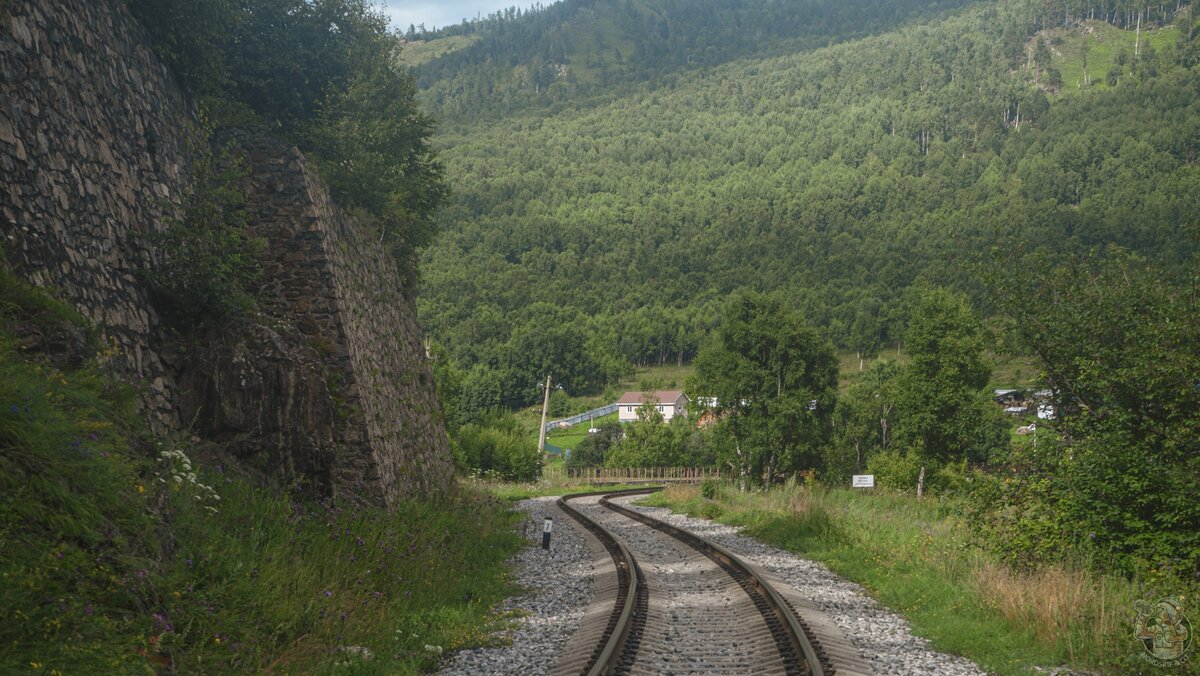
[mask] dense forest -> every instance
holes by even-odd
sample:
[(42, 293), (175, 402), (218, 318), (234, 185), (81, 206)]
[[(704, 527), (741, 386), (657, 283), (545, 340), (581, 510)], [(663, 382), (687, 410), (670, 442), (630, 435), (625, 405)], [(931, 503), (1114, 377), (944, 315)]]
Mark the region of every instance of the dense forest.
[[(552, 353), (555, 369), (594, 374), (560, 380), (574, 394), (591, 391), (626, 365), (691, 361), (716, 323), (718, 306), (735, 289), (779, 290), (838, 347), (868, 354), (903, 338), (915, 285), (929, 283), (958, 288), (982, 306), (987, 303), (977, 272), (995, 247), (1065, 256), (1116, 243), (1177, 271), (1192, 257), (1197, 243), (1183, 232), (1200, 218), (1200, 177), (1195, 164), (1200, 102), (1200, 74), (1192, 13), (1145, 6), (1137, 19), (1119, 7), (1012, 2), (979, 4), (932, 21), (833, 46), (765, 58), (756, 56), (643, 84), (610, 99), (583, 96), (567, 111), (493, 112), (481, 106), (474, 121), (446, 124), (442, 152), (453, 195), (440, 217), (441, 237), (423, 254), (422, 320), (433, 340), (460, 366), (480, 405), (525, 405), (537, 398), (536, 383), (548, 366), (526, 356)], [(423, 80), (437, 76), (442, 61), (469, 58), (473, 46), (419, 67)], [(569, 7), (568, 3), (524, 19), (532, 26)], [(850, 21), (836, 29), (855, 36), (861, 25)], [(538, 325), (576, 326), (545, 334)]]
[[(422, 253), (420, 311), (434, 351), (437, 382), (463, 463), (517, 480), (537, 473), (521, 456), (513, 420), (495, 412), (534, 404), (548, 372), (568, 395), (599, 393), (635, 365), (691, 363), (687, 392), (708, 401), (717, 422), (704, 430), (680, 417), (665, 425), (648, 406), (639, 422), (585, 437), (569, 463), (617, 466), (720, 464), (745, 488), (804, 477), (840, 484), (859, 471), (876, 475), (882, 486), (969, 495), (971, 529), (1016, 568), (1052, 564), (1069, 551), (1127, 574), (1187, 581), (1200, 569), (1195, 488), (1200, 395), (1194, 381), (1200, 334), (1195, 272), (1200, 245), (1200, 41), (1191, 3), (1006, 1), (930, 6), (854, 2), (854, 12), (817, 3), (646, 2), (562, 3), (528, 13), (509, 12), (430, 34), (411, 33), (406, 48), (426, 106), (444, 118), (439, 147), (452, 193), (439, 217), (440, 236)], [(992, 355), (1006, 351), (1032, 360), (1056, 418), (1028, 443), (991, 399)], [(891, 348), (839, 396), (837, 351), (877, 356)], [(722, 16), (711, 26), (685, 17)], [(795, 21), (808, 9), (821, 21)]]

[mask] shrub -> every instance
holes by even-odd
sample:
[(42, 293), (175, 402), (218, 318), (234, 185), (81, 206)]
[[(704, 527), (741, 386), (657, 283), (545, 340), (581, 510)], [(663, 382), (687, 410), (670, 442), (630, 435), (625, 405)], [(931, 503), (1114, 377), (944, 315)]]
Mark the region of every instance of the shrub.
[(596, 434), (590, 434), (581, 441), (566, 460), (567, 467), (588, 467), (604, 465), (609, 450), (622, 439), (623, 431), (621, 424), (613, 419), (600, 425)]
[[(872, 456), (868, 464), (868, 473), (875, 475), (877, 484), (881, 486), (901, 490), (916, 490), (921, 465), (921, 461), (913, 453), (905, 454), (894, 451), (888, 451)], [(927, 477), (929, 472), (927, 467)]]
[(264, 243), (246, 235), (247, 197), (238, 184), (246, 170), (226, 148), (214, 152), (211, 143), (211, 130), (197, 129), (190, 135), (189, 152), (192, 160), (190, 185), (179, 208), (179, 217), (167, 217), (165, 229), (147, 235), (152, 263), (143, 273), (156, 308), (166, 320), (182, 330), (192, 330), (221, 323), (252, 308), (254, 301), (250, 291), (259, 275), (258, 254)]
[(512, 481), (531, 481), (537, 479), (541, 470), (541, 460), (536, 447), (516, 426), (515, 421), (511, 416), (497, 417), (483, 423), (473, 423), (462, 426), (455, 434), (455, 443), (459, 449), (460, 469)]

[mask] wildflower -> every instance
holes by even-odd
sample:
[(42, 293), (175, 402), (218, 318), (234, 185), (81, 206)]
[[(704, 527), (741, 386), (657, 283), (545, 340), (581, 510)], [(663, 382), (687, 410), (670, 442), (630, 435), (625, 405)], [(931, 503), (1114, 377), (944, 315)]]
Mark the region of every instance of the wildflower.
[(144, 485), (140, 483), (136, 485), (136, 489), (139, 494), (143, 494), (147, 491), (146, 490)]
[(331, 591), (326, 589), (323, 593), (324, 596), (328, 598), (333, 596), (331, 595), (333, 595)]
[(439, 655), (443, 654), (443, 647), (436, 645), (425, 644), (424, 649), (428, 652), (435, 653)]
[(83, 611), (86, 615), (90, 616), (90, 615), (94, 614), (94, 610), (93, 605), (89, 604), (84, 607)]

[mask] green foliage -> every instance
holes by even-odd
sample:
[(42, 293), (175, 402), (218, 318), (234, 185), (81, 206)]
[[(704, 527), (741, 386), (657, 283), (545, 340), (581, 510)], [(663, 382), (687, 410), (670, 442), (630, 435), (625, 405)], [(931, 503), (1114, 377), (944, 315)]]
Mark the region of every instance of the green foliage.
[(921, 464), (921, 459), (914, 453), (905, 454), (892, 450), (877, 453), (871, 456), (867, 466), (867, 473), (875, 475), (877, 484), (882, 487), (915, 493), (917, 487)]
[(994, 543), (1019, 563), (1037, 562), (1054, 554), (1054, 547), (1079, 546), (1114, 568), (1154, 578), (1187, 579), (1200, 573), (1200, 505), (1193, 499), (1200, 485), (1200, 392), (1195, 375), (1200, 371), (1200, 321), (1195, 298), (1196, 278), (1174, 279), (1124, 251), (1111, 250), (1057, 266), (1049, 263), (997, 278), (997, 300), (1008, 318), (1018, 348), (1037, 355), (1046, 385), (1052, 390), (1057, 419), (1036, 447), (1015, 449), (1014, 474), (996, 480), (980, 496), (980, 519)]
[(702, 483), (700, 489), (700, 493), (703, 498), (710, 501), (716, 497), (717, 489), (717, 483), (711, 479), (705, 479)]
[(584, 318), (575, 308), (555, 306), (545, 303), (533, 303), (523, 313), (524, 321), (516, 325), (501, 351), (499, 369), (504, 375), (503, 402), (514, 407), (540, 402), (546, 374), (551, 374), (553, 382), (571, 394), (595, 393), (610, 379), (592, 348)]
[(435, 160), (427, 141), (433, 132), (433, 120), (420, 112), (415, 99), (416, 84), (386, 57), (393, 52), (381, 48), (379, 56), (357, 69), (341, 92), (328, 94), (317, 122), (310, 126), (305, 140), (318, 161), (322, 173), (340, 204), (361, 210), (380, 232), (381, 241), (388, 243), (411, 284), (415, 280), (416, 250), (430, 243), (436, 232), (431, 216), (446, 198), (441, 166)]
[[(510, 514), (496, 501), (465, 493), (441, 502), (408, 502), (387, 510), (337, 501), (311, 502), (251, 481), (221, 464), (202, 468), (191, 449), (167, 439), (151, 445), (137, 420), (134, 389), (115, 382), (107, 371), (112, 349), (61, 360), (59, 341), (29, 338), (55, 336), (64, 324), (79, 330), (83, 322), (73, 311), (0, 269), (0, 523), (0, 616), (0, 672), (95, 673), (327, 671), (348, 660), (357, 673), (410, 673), (435, 667), (438, 656), (426, 644), (450, 650), (481, 645), (503, 620), (492, 608), (510, 592), (503, 563), (518, 547)], [(339, 650), (350, 645), (370, 648), (375, 658), (368, 663)], [(157, 462), (148, 461), (146, 447), (156, 448)]]
[(892, 452), (897, 424), (898, 381), (902, 367), (890, 360), (881, 360), (874, 363), (858, 382), (852, 384), (846, 395), (839, 398), (834, 418), (834, 442), (828, 445), (824, 462), (825, 478), (833, 485), (846, 484), (852, 476), (865, 470), (876, 454)]
[(388, 34), (386, 17), (364, 0), (263, 0), (196, 2), (189, 0), (129, 0), (129, 7), (149, 31), (156, 48), (190, 92), (208, 102), (211, 110), (223, 113), (220, 123), (261, 126), (293, 143), (315, 158), (337, 201), (361, 214), (379, 230), (382, 242), (391, 248), (409, 282), (415, 275), (415, 250), (431, 241), (434, 231), (431, 215), (446, 195), (442, 175), (428, 142), (433, 122), (415, 106), (415, 85), (406, 72), (394, 66), (400, 47), (397, 37)]
[(150, 568), (157, 545), (142, 536), (155, 525), (138, 490), (142, 463), (127, 450), (134, 423), (133, 391), (110, 381), (104, 373), (104, 355), (87, 354), (81, 363), (56, 368), (54, 354), (24, 351), (19, 335), (29, 335), (33, 325), (44, 335), (52, 335), (61, 324), (80, 322), (76, 314), (1, 270), (4, 303), (0, 304), (0, 505), (0, 596), (0, 614), (9, 619), (0, 629), (0, 671), (28, 670), (30, 660), (63, 670), (132, 671), (140, 660), (134, 651), (151, 622), (143, 611), (149, 591), (135, 573)]
[(460, 469), (509, 481), (530, 481), (537, 478), (541, 471), (541, 461), (536, 444), (532, 443), (512, 415), (494, 415), (482, 422), (463, 425), (455, 433), (453, 439), (461, 454), (459, 460)]
[(716, 398), (714, 409), (722, 418), (719, 426), (727, 429), (735, 442), (722, 459), (737, 467), (741, 477), (768, 484), (789, 474), (819, 465), (820, 449), (828, 442), (837, 382), (837, 359), (833, 349), (781, 297), (745, 292), (733, 296), (727, 305), (714, 340), (702, 350), (696, 361), (696, 374), (687, 387), (694, 397)]
[(736, 59), (765, 54), (804, 51), (885, 30), (904, 21), (928, 17), (971, 3), (961, 0), (931, 5), (915, 0), (883, 2), (879, 0), (818, 1), (803, 5), (769, 2), (739, 2), (732, 0), (701, 0), (684, 4), (660, 0), (566, 0), (527, 12), (515, 7), (438, 31), (410, 31), (408, 38), (422, 41), (404, 61), (417, 64), (428, 104), (442, 117), (474, 119), (525, 110), (552, 110), (595, 97), (606, 97), (644, 81), (672, 78), (680, 73), (704, 71)]
[[(1069, 96), (1046, 97), (1025, 68), (1028, 38), (1063, 21), (1063, 13), (1020, 2), (979, 4), (951, 17), (821, 49), (792, 52), (765, 32), (760, 46), (780, 51), (698, 71), (660, 76), (610, 95), (577, 99), (556, 113), (497, 115), (493, 97), (475, 118), (449, 128), (442, 153), (455, 189), (440, 219), (446, 233), (423, 254), (421, 312), (425, 328), (465, 365), (498, 361), (498, 351), (531, 301), (576, 307), (602, 351), (634, 365), (688, 361), (714, 327), (723, 299), (740, 288), (782, 292), (840, 348), (869, 354), (904, 337), (913, 286), (937, 285), (962, 291), (987, 314), (982, 286), (971, 270), (976, 254), (1011, 236), (1063, 255), (1113, 241), (1177, 268), (1196, 244), (1178, 241), (1170, 224), (1200, 219), (1193, 129), (1200, 97), (1200, 73), (1167, 59), (1171, 46), (1154, 44), (1162, 64), (1154, 76), (1122, 80), (1122, 87), (1072, 89), (1079, 44), (1092, 44), (1088, 68), (1108, 68), (1110, 46), (1135, 44), (1135, 34), (1108, 24), (1050, 46), (1052, 67), (1060, 67)], [(739, 13), (770, 12), (759, 3), (743, 3)]]
[(913, 307), (906, 343), (909, 348), (909, 360), (902, 365), (887, 360), (877, 361), (836, 405), (833, 443), (825, 450), (825, 477), (839, 485), (864, 468), (877, 475), (881, 485), (908, 490), (915, 489), (920, 468), (925, 465), (927, 484), (933, 490), (962, 490), (963, 480), (950, 468), (956, 463), (989, 461), (1005, 447), (1009, 427), (986, 390), (991, 370), (982, 357), (987, 344), (984, 329), (965, 298), (942, 289), (928, 289), (920, 293)]
[(607, 455), (612, 448), (621, 441), (624, 433), (621, 423), (614, 419), (604, 422), (597, 428), (598, 432), (586, 436), (575, 446), (566, 461), (566, 466), (570, 468), (602, 466), (606, 464)]
[(41, 335), (53, 334), (65, 328), (71, 328), (88, 334), (88, 343), (94, 342), (91, 328), (83, 317), (68, 304), (51, 296), (47, 290), (36, 288), (20, 279), (10, 270), (0, 248), (0, 318), (6, 322), (18, 322), (36, 330)]
[(639, 412), (639, 420), (625, 425), (623, 439), (609, 449), (604, 463), (609, 467), (665, 467), (708, 466), (712, 464), (711, 460), (699, 457), (691, 445), (695, 431), (685, 417), (677, 417), (666, 423), (656, 409), (649, 409), (645, 413)]
[(990, 368), (984, 361), (985, 336), (978, 318), (964, 298), (942, 289), (930, 289), (922, 292), (914, 308), (906, 338), (911, 358), (901, 371), (896, 384), (897, 422), (894, 439), (901, 453), (915, 454), (923, 463), (939, 466), (946, 462), (968, 459), (975, 462), (986, 460), (996, 448), (1002, 447), (1007, 437), (1000, 420), (1000, 415), (985, 389), (990, 375)]
[(188, 188), (179, 207), (179, 217), (167, 217), (164, 230), (151, 232), (145, 239), (151, 251), (151, 266), (142, 273), (151, 290), (152, 301), (161, 315), (174, 325), (185, 330), (220, 324), (246, 312), (254, 306), (252, 289), (259, 274), (258, 254), (264, 243), (246, 235), (247, 197), (238, 182), (246, 172), (237, 157), (224, 148), (213, 150), (210, 128), (193, 130), (189, 138), (189, 154), (192, 161)]

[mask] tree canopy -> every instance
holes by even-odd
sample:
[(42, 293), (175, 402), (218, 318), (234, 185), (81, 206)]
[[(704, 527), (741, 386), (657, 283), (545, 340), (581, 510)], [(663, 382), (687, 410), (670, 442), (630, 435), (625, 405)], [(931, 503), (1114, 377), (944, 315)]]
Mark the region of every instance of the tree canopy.
[(832, 348), (782, 297), (745, 292), (730, 298), (712, 342), (704, 347), (697, 358), (695, 377), (687, 384), (695, 399), (707, 399), (734, 439), (734, 456), (723, 459), (736, 468), (741, 477), (770, 484), (775, 477), (818, 466), (822, 446), (828, 441), (837, 382), (837, 360)]
[(187, 89), (200, 100), (218, 124), (257, 125), (299, 146), (316, 160), (336, 199), (375, 227), (395, 253), (405, 275), (414, 278), (416, 249), (429, 243), (435, 233), (433, 215), (446, 196), (443, 175), (431, 149), (432, 119), (418, 109), (415, 81), (395, 63), (400, 51), (399, 39), (388, 32), (386, 17), (365, 0), (129, 0), (129, 7), (149, 31), (154, 45)]

